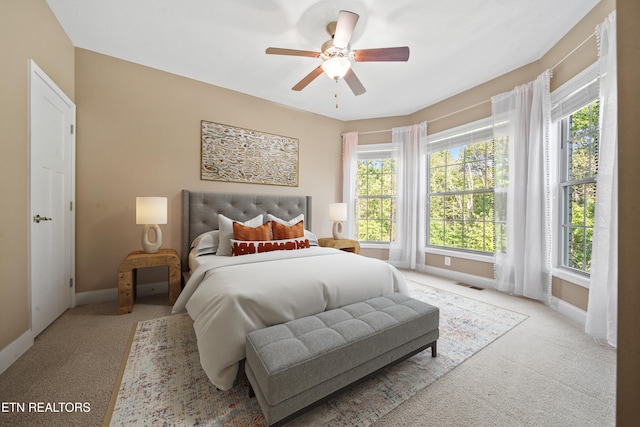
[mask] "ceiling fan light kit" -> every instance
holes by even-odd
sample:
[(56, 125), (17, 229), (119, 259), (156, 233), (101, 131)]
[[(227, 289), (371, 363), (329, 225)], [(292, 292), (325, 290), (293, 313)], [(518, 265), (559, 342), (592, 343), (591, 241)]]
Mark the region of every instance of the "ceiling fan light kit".
[(312, 71), (293, 87), (296, 92), (303, 89), (324, 71), (332, 79), (336, 80), (343, 78), (352, 91), (357, 96), (363, 94), (366, 90), (354, 72), (351, 66), (351, 62), (408, 61), (409, 47), (395, 47), (357, 50), (351, 51), (349, 43), (359, 17), (356, 13), (343, 10), (339, 12), (338, 21), (327, 24), (327, 31), (333, 38), (322, 45), (321, 52), (317, 52), (271, 47), (266, 49), (266, 54), (273, 54), (321, 58), (323, 63)]
[(323, 62), (322, 67), (323, 71), (331, 78), (337, 80), (345, 75), (347, 71), (351, 66), (351, 62), (347, 58), (340, 56), (336, 56), (328, 59)]

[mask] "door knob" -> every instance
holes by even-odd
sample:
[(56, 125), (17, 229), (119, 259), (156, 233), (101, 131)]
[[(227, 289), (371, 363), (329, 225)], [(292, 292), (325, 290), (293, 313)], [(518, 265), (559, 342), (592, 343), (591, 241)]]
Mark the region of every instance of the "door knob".
[(43, 217), (38, 214), (39, 215), (34, 216), (34, 222), (38, 223), (42, 221), (50, 221), (53, 219), (48, 217)]

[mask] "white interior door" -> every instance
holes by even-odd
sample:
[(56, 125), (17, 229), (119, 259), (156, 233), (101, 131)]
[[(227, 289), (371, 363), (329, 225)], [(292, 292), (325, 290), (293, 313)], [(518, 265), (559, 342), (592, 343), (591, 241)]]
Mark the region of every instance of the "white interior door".
[(75, 123), (75, 105), (32, 60), (30, 67), (30, 263), (31, 327), (34, 337), (39, 334), (73, 304), (74, 253), (74, 221), (73, 208), (75, 145), (74, 131)]

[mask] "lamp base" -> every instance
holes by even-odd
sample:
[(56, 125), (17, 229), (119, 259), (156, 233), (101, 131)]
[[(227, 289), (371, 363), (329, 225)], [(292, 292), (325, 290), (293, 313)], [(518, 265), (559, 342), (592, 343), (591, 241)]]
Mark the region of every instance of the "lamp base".
[[(142, 246), (145, 253), (157, 253), (162, 243), (162, 233), (160, 227), (156, 224), (146, 224), (144, 227), (141, 239)], [(155, 235), (156, 237), (155, 242), (151, 242), (149, 239), (150, 230), (152, 229), (155, 230)]]
[(343, 237), (343, 225), (341, 221), (334, 221), (332, 230), (333, 238), (336, 239), (342, 239)]

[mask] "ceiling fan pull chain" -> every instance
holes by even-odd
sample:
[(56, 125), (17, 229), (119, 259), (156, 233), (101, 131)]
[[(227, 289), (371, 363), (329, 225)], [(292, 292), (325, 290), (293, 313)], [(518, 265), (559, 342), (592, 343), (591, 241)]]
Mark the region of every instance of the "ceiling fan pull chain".
[[(335, 93), (334, 94), (335, 99), (336, 97), (336, 102), (335, 107), (337, 110), (339, 106), (337, 100), (338, 97), (337, 88)], [(338, 79), (335, 79), (337, 85), (338, 82)]]

